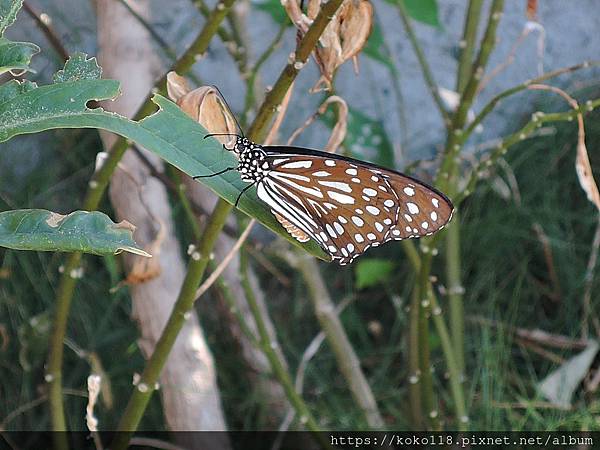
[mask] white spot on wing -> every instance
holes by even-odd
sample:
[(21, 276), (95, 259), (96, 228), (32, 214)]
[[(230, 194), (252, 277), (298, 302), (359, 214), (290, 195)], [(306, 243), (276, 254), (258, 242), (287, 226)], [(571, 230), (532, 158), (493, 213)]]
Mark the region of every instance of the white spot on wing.
[(376, 235), (372, 233), (368, 233), (367, 236), (368, 239), (371, 240), (376, 240)]
[(372, 197), (377, 195), (377, 191), (373, 190), (375, 189), (368, 188), (364, 188), (363, 191), (364, 194), (368, 196)]
[(325, 171), (318, 171), (316, 172), (315, 172), (311, 175), (318, 177), (324, 177), (332, 175), (329, 172)]
[(299, 168), (310, 168), (312, 165), (312, 161), (308, 160), (303, 160), (305, 161), (296, 161), (289, 163), (283, 165), (282, 168), (294, 169)]
[(360, 243), (364, 242), (364, 239), (362, 235), (357, 233), (357, 234), (354, 235), (354, 239), (355, 237), (356, 242)]
[(410, 196), (414, 196), (415, 194), (415, 192), (413, 188), (411, 187), (405, 187), (403, 190), (406, 195)]
[(427, 223), (429, 222), (424, 221), (421, 225), (423, 229), (428, 229), (429, 224)]
[(334, 230), (331, 226), (330, 224), (326, 224), (325, 227), (327, 231), (332, 238), (336, 238), (337, 236)]
[(388, 199), (384, 201), (384, 205), (388, 207), (393, 207), (394, 205), (395, 204), (393, 200), (389, 199)]
[(327, 160), (326, 159), (325, 164), (330, 167), (334, 167), (336, 165), (335, 161), (331, 160)]
[(334, 222), (333, 224), (335, 229), (338, 233), (340, 236), (344, 233), (344, 229), (338, 222)]
[(434, 222), (438, 220), (437, 219), (438, 217), (436, 212), (434, 211), (432, 212), (431, 212), (430, 216), (431, 218)]
[(337, 189), (341, 191), (349, 193), (352, 192), (352, 188), (346, 183), (333, 181), (323, 181), (319, 180), (318, 183), (325, 186)]
[(349, 168), (344, 172), (349, 175), (356, 176), (357, 174), (357, 170), (354, 168)]
[(360, 218), (356, 216), (352, 216), (351, 220), (352, 218), (353, 223), (360, 227), (362, 227), (364, 225), (364, 221)]
[(434, 198), (431, 200), (433, 205), (437, 208), (439, 207), (439, 203), (438, 199)]
[(376, 227), (377, 231), (382, 232), (384, 228), (382, 224), (378, 222), (375, 222), (375, 229)]
[(376, 207), (370, 205), (366, 207), (366, 210), (373, 215), (378, 216), (380, 212), (380, 210)]
[(414, 215), (419, 213), (419, 209), (417, 205), (413, 203), (409, 202), (408, 201), (407, 205), (409, 212)]
[(410, 215), (406, 214), (404, 214), (404, 218), (409, 222), (412, 222), (412, 217)]
[(342, 204), (354, 204), (355, 202), (354, 198), (350, 196), (333, 191), (327, 191), (328, 196), (334, 200), (335, 200)]

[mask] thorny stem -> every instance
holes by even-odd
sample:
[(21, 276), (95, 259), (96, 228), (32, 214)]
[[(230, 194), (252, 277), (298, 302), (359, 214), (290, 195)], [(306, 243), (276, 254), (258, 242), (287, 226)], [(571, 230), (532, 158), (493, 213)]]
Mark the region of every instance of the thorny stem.
[[(185, 279), (176, 303), (152, 355), (149, 359), (118, 426), (115, 440), (111, 446), (112, 450), (124, 450), (128, 445), (129, 439), (137, 427), (158, 381), (159, 376), (177, 336), (184, 324), (186, 315), (193, 307), (196, 289), (202, 278), (209, 261), (211, 250), (233, 206), (220, 198), (208, 222), (205, 231), (197, 245), (199, 257), (191, 259)], [(284, 81), (280, 89), (272, 91), (263, 104), (248, 133), (249, 139), (256, 141), (265, 133), (268, 123), (274, 112), (273, 105), (281, 102), (289, 86), (298, 73), (300, 68), (295, 68), (291, 74), (287, 65), (279, 78)], [(300, 55), (306, 54), (307, 59), (342, 0), (331, 0), (323, 8), (298, 46)], [(306, 423), (310, 430), (318, 430), (317, 423), (304, 413), (301, 417), (306, 417)], [(338, 3), (335, 9), (326, 8), (334, 2)], [(321, 437), (316, 435), (322, 444), (327, 445), (327, 442), (322, 442)], [(272, 367), (274, 371), (278, 371), (279, 367)], [(258, 116), (262, 118), (259, 125)], [(212, 29), (216, 31), (216, 24)], [(274, 92), (279, 93), (279, 98)]]
[(422, 73), (430, 93), (434, 100), (446, 126), (450, 125), (451, 120), (448, 112), (440, 95), (438, 86), (434, 79), (433, 75), (425, 57), (424, 53), (419, 44), (414, 31), (403, 1), (399, 1), (395, 4), (398, 6), (399, 13), (408, 36), (421, 68)]
[[(81, 253), (74, 253), (67, 257), (57, 290), (55, 318), (50, 343), (47, 377), (50, 385), (49, 401), (53, 427), (53, 431), (66, 431), (66, 424), (62, 399), (62, 371), (63, 345), (71, 302), (73, 297), (76, 282), (71, 273), (80, 266), (82, 257)], [(121, 137), (114, 144), (108, 157), (100, 169), (93, 174), (83, 204), (83, 210), (93, 210), (97, 209), (111, 177), (128, 146), (127, 140)], [(208, 18), (203, 29), (190, 47), (171, 69), (181, 73), (189, 70), (196, 60), (196, 55), (205, 53), (214, 33), (232, 5), (234, 0), (224, 0), (219, 2)], [(153, 112), (154, 105), (149, 96), (135, 115), (135, 119), (140, 119)], [(160, 91), (164, 91), (166, 84), (166, 72), (156, 85)], [(67, 448), (66, 441), (58, 448)], [(55, 433), (58, 439), (65, 434)]]

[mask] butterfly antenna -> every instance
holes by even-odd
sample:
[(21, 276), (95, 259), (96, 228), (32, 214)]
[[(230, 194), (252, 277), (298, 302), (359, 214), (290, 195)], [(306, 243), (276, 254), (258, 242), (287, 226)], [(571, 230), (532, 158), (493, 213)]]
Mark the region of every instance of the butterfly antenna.
[(240, 133), (242, 137), (245, 137), (244, 133), (240, 124), (232, 110), (221, 91), (220, 90), (217, 85), (212, 85), (212, 87), (216, 90), (219, 95), (219, 96), (227, 108), (230, 114), (233, 118)]

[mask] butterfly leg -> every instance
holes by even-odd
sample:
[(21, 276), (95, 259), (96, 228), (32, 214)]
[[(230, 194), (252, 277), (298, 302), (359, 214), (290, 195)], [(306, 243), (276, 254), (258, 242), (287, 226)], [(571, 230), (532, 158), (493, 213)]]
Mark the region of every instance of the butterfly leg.
[(253, 186), (254, 186), (255, 183), (253, 183), (243, 189), (238, 196), (235, 203), (235, 207), (237, 208), (239, 201), (242, 195), (249, 189)]
[(218, 172), (213, 174), (207, 175), (194, 176), (193, 179), (204, 178), (209, 178), (215, 176), (217, 176), (230, 171), (232, 170), (236, 170), (238, 168), (234, 167), (230, 167)]

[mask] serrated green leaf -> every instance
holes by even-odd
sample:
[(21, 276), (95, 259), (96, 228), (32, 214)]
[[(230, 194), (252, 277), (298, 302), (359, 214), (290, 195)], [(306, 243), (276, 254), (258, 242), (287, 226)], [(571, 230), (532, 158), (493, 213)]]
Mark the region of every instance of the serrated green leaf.
[[(160, 107), (158, 112), (138, 122), (132, 121), (117, 114), (105, 111), (101, 108), (90, 109), (85, 106), (91, 100), (103, 100), (115, 98), (119, 92), (119, 85), (117, 81), (85, 78), (38, 87), (32, 84), (13, 82), (0, 86), (0, 143), (17, 135), (59, 128), (96, 128), (108, 130), (125, 137), (158, 155), (190, 176), (212, 174), (225, 168), (237, 166), (237, 159), (229, 152), (223, 150), (221, 145), (214, 138), (204, 139), (208, 132), (179, 109), (174, 103), (159, 95), (152, 100)], [(249, 216), (253, 217), (278, 234), (320, 258), (328, 259), (316, 242), (301, 244), (289, 235), (277, 221), (266, 204), (258, 199), (252, 188), (242, 196), (238, 208)], [(204, 184), (229, 203), (234, 204), (238, 196), (248, 185), (241, 180), (237, 172), (228, 173), (200, 180)]]
[(372, 258), (367, 258), (365, 259), (361, 259), (357, 262), (355, 267), (356, 285), (357, 289), (364, 289), (381, 283), (389, 279), (394, 269), (394, 263), (388, 260)]
[(437, 27), (441, 26), (440, 25), (438, 13), (438, 9), (437, 0), (399, 0), (404, 1), (408, 15), (412, 18), (423, 23)]
[(132, 237), (134, 227), (126, 222), (115, 224), (106, 214), (99, 212), (76, 211), (66, 216), (42, 209), (26, 209), (0, 212), (0, 246), (20, 250), (51, 251), (82, 252), (100, 255), (115, 254), (125, 251), (144, 256), (151, 256), (137, 246)]
[(6, 28), (12, 24), (16, 19), (17, 13), (21, 8), (24, 0), (0, 0), (0, 37), (3, 35)]
[(0, 74), (13, 70), (22, 71), (28, 71), (33, 72), (29, 67), (30, 60), (33, 55), (39, 52), (39, 47), (33, 44), (25, 42), (13, 42), (0, 37)]
[(54, 83), (62, 83), (83, 80), (93, 80), (100, 79), (102, 72), (101, 68), (99, 67), (95, 58), (90, 58), (88, 59), (86, 54), (78, 52), (70, 56), (63, 69), (59, 70), (54, 76), (53, 79)]
[(286, 24), (292, 27), (292, 24), (283, 7), (280, 0), (253, 0), (252, 5), (257, 9), (266, 13), (270, 15), (276, 23), (281, 24)]

